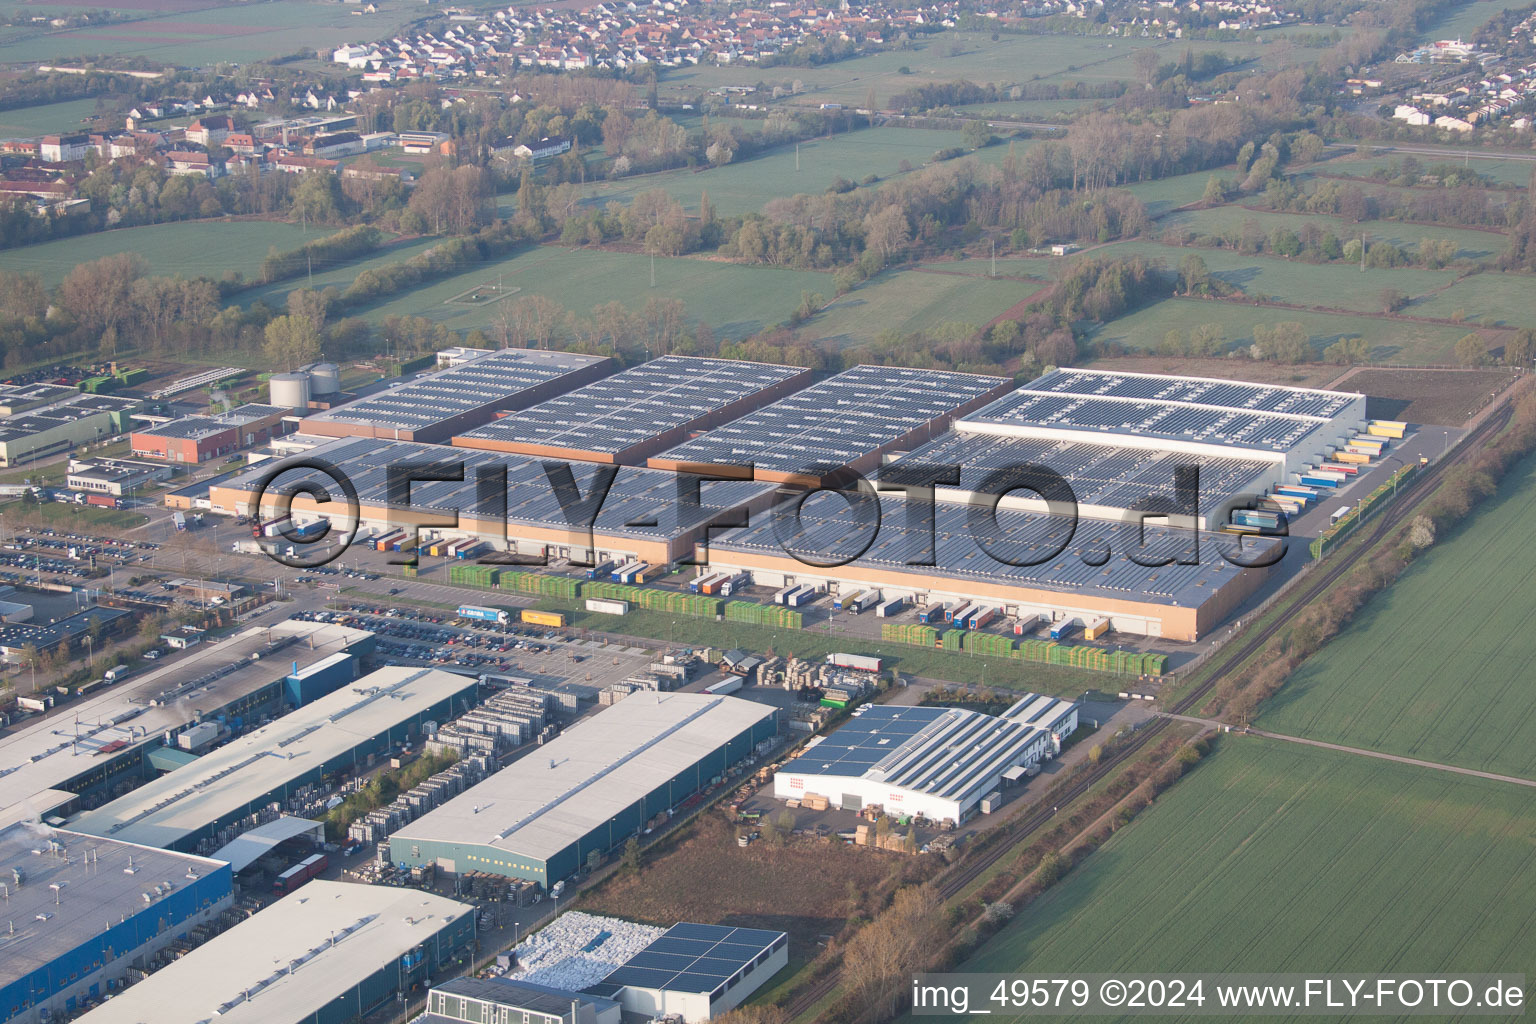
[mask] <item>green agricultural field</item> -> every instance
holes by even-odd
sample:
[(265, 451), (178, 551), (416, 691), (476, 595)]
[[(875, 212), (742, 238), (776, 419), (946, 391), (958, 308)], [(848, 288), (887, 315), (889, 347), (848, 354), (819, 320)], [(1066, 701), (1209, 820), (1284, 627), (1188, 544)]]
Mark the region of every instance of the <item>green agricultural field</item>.
[(1527, 533), (1536, 491), (1536, 460), (1527, 460), (1507, 477), (1497, 500), (1433, 548), (1390, 589), (1374, 599), (1343, 634), (1306, 662), (1264, 710), (1260, 724), (1267, 730), (1536, 779), (1536, 706), (1530, 699), (1531, 661), (1536, 655), (1536, 634), (1529, 605), (1508, 595), (1522, 593), (1536, 567), (1536, 553), (1517, 541)]
[[(1531, 974), (1536, 968), (1531, 922), (1536, 921), (1536, 795), (1519, 787), (1277, 742), (1234, 737), (1130, 826), (1118, 832), (1064, 881), (1021, 913), (956, 971), (1071, 974), (1094, 972), (1420, 972), (1466, 970)], [(990, 1021), (1035, 1019), (993, 1014)]]
[(656, 288), (650, 288), (651, 258), (642, 255), (545, 245), (511, 258), (423, 286), (360, 314), (375, 322), (389, 315), (425, 316), (454, 330), (492, 327), (498, 303), (470, 306), (448, 301), (482, 284), (502, 282), (509, 293), (508, 302), (532, 294), (540, 294), (581, 315), (597, 305), (614, 300), (637, 312), (650, 297), (683, 299), (689, 319), (707, 324), (721, 337), (739, 339), (786, 321), (806, 292), (833, 293), (831, 274), (766, 267), (743, 266), (709, 259), (655, 259)]
[(1024, 279), (1036, 282), (1041, 286), (1052, 281), (1053, 260), (1042, 257), (999, 257), (994, 261), (984, 255), (960, 260), (946, 260), (920, 264), (923, 270), (979, 277), (991, 277), (994, 266), (998, 278)]
[(1039, 290), (1043, 282), (994, 279), (968, 273), (903, 270), (886, 273), (832, 302), (826, 310), (805, 323), (800, 332), (802, 338), (831, 350), (869, 343), (885, 330), (907, 333), (933, 328), (947, 322), (963, 322), (979, 327)]
[(1497, 256), (1505, 247), (1505, 238), (1500, 232), (1402, 223), (1391, 221), (1370, 221), (1357, 224), (1333, 216), (1252, 210), (1234, 205), (1224, 205), (1211, 208), (1173, 212), (1158, 222), (1162, 229), (1190, 230), (1201, 234), (1238, 236), (1245, 220), (1253, 219), (1267, 235), (1278, 227), (1299, 232), (1308, 221), (1342, 239), (1357, 237), (1363, 231), (1368, 241), (1385, 241), (1412, 249), (1424, 238), (1451, 240), (1458, 246), (1458, 259), (1484, 260)]
[(315, 266), (313, 276), (294, 278), (241, 292), (237, 297), (242, 304), (248, 305), (258, 300), (263, 301), (274, 307), (283, 307), (286, 303), (288, 293), (294, 289), (312, 287), (322, 290), (327, 288), (346, 289), (362, 271), (402, 262), (441, 243), (441, 238), (432, 236), (413, 239), (388, 246), (365, 259), (343, 263), (338, 266)]
[(116, 253), (133, 252), (143, 256), (153, 274), (220, 277), (231, 269), (249, 277), (255, 275), (272, 247), (284, 252), (331, 233), (332, 229), (304, 229), (295, 223), (252, 220), (218, 220), (164, 224), (111, 230), (0, 251), (0, 269), (38, 272), (49, 287), (58, 284), (76, 264)]
[(264, 0), (260, 2), (212, 3), (199, 10), (195, 4), (165, 3), (166, 11), (128, 22), (63, 31), (45, 31), (29, 28), (0, 30), (0, 63), (25, 62), (95, 54), (139, 56), (182, 66), (204, 66), (223, 61), (247, 62), (292, 54), (302, 49), (328, 49), (344, 43), (388, 35), (411, 18), (422, 16), (418, 7), (401, 0), (376, 0), (379, 13), (359, 17), (350, 6), (318, 0)]
[[(1374, 155), (1365, 157), (1339, 156), (1314, 165), (1309, 169), (1328, 174), (1363, 178), (1411, 156), (1424, 168), (1441, 164), (1452, 164), (1459, 168), (1463, 166), (1502, 183), (1522, 186), (1528, 183), (1531, 174), (1536, 165), (1529, 157), (1512, 156), (1446, 147), (1441, 155), (1427, 155), (1423, 152), (1399, 153), (1378, 150)], [(1414, 144), (1414, 150), (1423, 148)]]
[(82, 122), (98, 113), (98, 101), (94, 97), (0, 111), (0, 140), (11, 139), (30, 139), (46, 134), (72, 131), (82, 127)]
[(1412, 304), (1407, 311), (1413, 314), (1441, 318), (1459, 317), (1480, 323), (1521, 328), (1536, 326), (1536, 307), (1532, 303), (1532, 281), (1530, 276), (1490, 272), (1469, 276), (1443, 291)]
[(1223, 176), (1221, 171), (1202, 171), (1148, 181), (1132, 183), (1122, 187), (1142, 201), (1151, 217), (1162, 217), (1179, 207), (1200, 201), (1210, 178), (1214, 175), (1219, 178)]
[(1300, 322), (1308, 330), (1318, 351), (1345, 336), (1362, 336), (1372, 348), (1373, 362), (1440, 363), (1451, 362), (1453, 345), (1469, 328), (1452, 325), (1422, 324), (1408, 321), (1253, 306), (1240, 303), (1194, 299), (1170, 298), (1143, 308), (1091, 331), (1093, 341), (1118, 341), (1132, 349), (1153, 350), (1171, 329), (1184, 330), (1206, 323), (1218, 323), (1228, 344), (1251, 345), (1253, 325), (1288, 321)]
[[(1365, 313), (1379, 313), (1383, 307), (1379, 294), (1390, 287), (1414, 298), (1451, 285), (1458, 275), (1453, 271), (1433, 271), (1410, 268), (1361, 270), (1355, 266), (1316, 264), (1259, 255), (1249, 255), (1233, 250), (1198, 249), (1134, 241), (1096, 248), (1088, 257), (1096, 259), (1141, 256), (1175, 273), (1183, 259), (1190, 254), (1200, 255), (1214, 276), (1242, 289), (1249, 297), (1265, 296), (1281, 302), (1338, 308)], [(1410, 311), (1420, 315), (1445, 316), (1449, 314), (1428, 312), (1415, 304)], [(1274, 312), (1275, 319), (1288, 319), (1283, 310)], [(1074, 256), (1066, 260), (1078, 260), (1086, 257)]]
[(1477, 28), (1509, 6), (1506, 0), (1474, 0), (1470, 2), (1451, 5), (1442, 19), (1425, 28), (1421, 35), (1426, 40), (1457, 38), (1470, 39)]
[[(612, 201), (627, 203), (642, 192), (660, 188), (683, 204), (690, 214), (697, 214), (702, 193), (707, 190), (714, 209), (727, 216), (761, 211), (769, 199), (800, 194), (821, 194), (839, 177), (858, 182), (872, 174), (882, 180), (900, 174), (903, 161), (915, 169), (931, 161), (937, 150), (964, 145), (961, 131), (884, 128), (860, 130), (802, 142), (799, 147), (799, 172), (796, 168), (796, 148), (791, 144), (749, 159), (699, 171), (683, 168), (590, 184), (586, 191), (587, 201), (602, 204)], [(1000, 162), (1006, 155), (1007, 145), (997, 145), (982, 152), (989, 162)], [(500, 199), (501, 215), (508, 216), (516, 207), (515, 192)], [(1030, 144), (1025, 140), (1014, 144), (1018, 153)]]
[(1136, 79), (1133, 54), (1142, 48), (1157, 48), (1169, 63), (1178, 59), (1188, 47), (1198, 54), (1215, 49), (1239, 57), (1261, 56), (1264, 44), (1061, 35), (1005, 35), (996, 41), (981, 32), (949, 32), (918, 38), (910, 49), (885, 51), (817, 67), (702, 66), (667, 72), (661, 83), (662, 92), (684, 99), (727, 85), (786, 84), (801, 81), (803, 91), (782, 101), (793, 105), (812, 106), (830, 102), (863, 108), (872, 89), (881, 108), (888, 107), (891, 97), (918, 84), (967, 80), (981, 84), (1037, 81), (1098, 82)]

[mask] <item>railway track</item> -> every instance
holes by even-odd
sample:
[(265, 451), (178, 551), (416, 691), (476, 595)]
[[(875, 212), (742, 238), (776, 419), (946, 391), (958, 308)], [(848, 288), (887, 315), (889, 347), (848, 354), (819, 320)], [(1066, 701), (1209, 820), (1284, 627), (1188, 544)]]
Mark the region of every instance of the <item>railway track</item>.
[[(1500, 431), (1512, 415), (1513, 407), (1508, 402), (1470, 433), (1454, 455), (1431, 465), (1408, 485), (1403, 494), (1378, 517), (1367, 542), (1334, 559), (1308, 581), (1284, 613), (1265, 626), (1247, 633), (1234, 653), (1224, 659), (1225, 665), (1240, 665), (1254, 655), (1297, 614), (1347, 573), (1379, 540), (1413, 513), (1417, 504), (1449, 470), (1470, 458), (1487, 438)], [(1136, 732), (1131, 741), (1054, 796), (1052, 808), (1043, 807), (1006, 826), (1001, 837), (976, 856), (965, 858), (939, 880), (939, 894), (946, 901), (956, 896), (1021, 843), (1050, 822), (1059, 807), (1077, 799), (1126, 762), (1140, 753), (1169, 726), (1171, 719), (1160, 718)], [(840, 972), (834, 970), (799, 994), (785, 1006), (791, 1021), (802, 1017), (836, 989)], [(1217, 670), (1179, 699), (1168, 709), (1177, 714), (1186, 713), (1206, 698), (1224, 674)]]

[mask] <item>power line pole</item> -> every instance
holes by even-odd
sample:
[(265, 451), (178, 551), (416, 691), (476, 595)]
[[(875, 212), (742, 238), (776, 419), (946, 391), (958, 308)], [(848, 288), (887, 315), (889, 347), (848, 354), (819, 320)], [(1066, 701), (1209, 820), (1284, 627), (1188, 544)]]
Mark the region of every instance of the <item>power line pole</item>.
[(800, 171), (800, 144), (797, 142), (795, 150), (795, 169), (797, 173)]
[(997, 277), (996, 268), (996, 264), (995, 237), (990, 240), (991, 244), (991, 271), (990, 276), (995, 279)]
[(655, 258), (653, 253), (650, 258), (650, 287), (652, 288), (656, 287), (655, 264)]

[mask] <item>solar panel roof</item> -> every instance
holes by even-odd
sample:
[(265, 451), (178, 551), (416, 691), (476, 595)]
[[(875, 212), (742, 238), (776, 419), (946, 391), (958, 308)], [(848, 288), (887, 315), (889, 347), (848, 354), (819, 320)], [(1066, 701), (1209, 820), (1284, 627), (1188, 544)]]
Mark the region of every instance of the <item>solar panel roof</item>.
[(806, 372), (804, 368), (745, 361), (685, 356), (664, 356), (468, 432), (466, 438), (522, 442), (616, 454), (690, 423)]
[(1248, 411), (1332, 417), (1345, 410), (1359, 394), (1217, 379), (1063, 368), (1050, 372), (1027, 385), (1028, 390), (1055, 394), (1111, 397), (1186, 403)]
[(313, 415), (310, 420), (355, 423), (383, 429), (420, 430), (458, 415), (503, 401), (511, 401), (521, 392), (600, 361), (603, 357), (561, 352), (518, 349), (504, 349)]
[[(780, 769), (784, 773), (871, 779), (882, 783), (948, 799), (963, 799), (992, 782), (1000, 771), (1023, 760), (1031, 747), (1043, 741), (1044, 731), (1022, 720), (954, 708), (871, 705), (857, 718), (806, 749)], [(1071, 702), (1056, 702), (1069, 709)]]
[(861, 365), (843, 372), (663, 453), (659, 458), (708, 465), (750, 465), (776, 471), (827, 474), (978, 399), (1007, 382), (1005, 378), (902, 367)]
[(778, 558), (794, 557), (805, 564), (912, 574), (911, 587), (922, 592), (934, 587), (940, 576), (947, 588), (965, 580), (1054, 591), (1074, 596), (1098, 595), (1189, 607), (1202, 605), (1240, 570), (1224, 554), (1254, 565), (1260, 551), (1270, 550), (1275, 541), (1201, 532), (1197, 545), (1191, 530), (1146, 525), (1144, 545), (1138, 523), (1088, 519), (1002, 508), (996, 510), (996, 529), (972, 516), (990, 517), (987, 510), (961, 503), (937, 502), (933, 506), (933, 553), (928, 556), (929, 532), (923, 521), (909, 522), (903, 498), (881, 495), (877, 524), (864, 504), (851, 505), (838, 494), (822, 492), (804, 501), (796, 519), (793, 507), (778, 506), (754, 516), (750, 526), (719, 533), (710, 544), (716, 558), (725, 563), (734, 552)]
[(1083, 442), (953, 431), (896, 459), (885, 471), (896, 475), (904, 465), (960, 467), (959, 489), (977, 491), (991, 473), (1008, 467), (1031, 464), (1049, 467), (1067, 480), (1079, 504), (1125, 509), (1138, 508), (1155, 496), (1174, 497), (1176, 468), (1190, 465), (1199, 466), (1199, 508), (1202, 513), (1213, 511), (1231, 496), (1263, 493), (1272, 464), (1258, 459), (1229, 458), (1157, 449), (1118, 446), (1092, 438)]
[[(315, 448), (288, 462), (322, 458), (351, 481), (362, 504), (416, 511), (493, 518), (502, 513), (494, 504), (479, 500), (477, 477), (481, 467), (505, 467), (507, 474), (506, 521), (562, 529), (574, 525), (547, 477), (543, 461), (529, 456), (366, 438), (344, 438)], [(620, 467), (595, 519), (594, 527), (600, 534), (673, 538), (774, 488), (772, 484), (747, 481), (703, 482), (699, 488), (697, 505), (679, 500), (679, 477), (667, 472), (636, 467)], [(389, 474), (391, 466), (444, 462), (462, 466), (462, 480), (412, 483), (408, 503), (390, 503)], [(342, 499), (337, 484), (322, 471), (298, 468), (275, 477), (267, 492), (272, 495), (293, 490), (301, 481), (312, 480), (326, 488), (334, 501)], [(569, 462), (572, 480), (583, 499), (591, 495), (594, 476), (602, 468), (593, 463)], [(274, 463), (264, 463), (230, 479), (223, 486), (236, 490), (253, 490), (260, 479), (274, 470)], [(573, 513), (576, 527), (585, 528), (588, 512)]]
[(625, 986), (693, 993), (712, 993), (727, 986), (787, 943), (787, 933), (758, 929), (690, 923), (680, 923), (672, 927), (589, 991), (611, 992)]

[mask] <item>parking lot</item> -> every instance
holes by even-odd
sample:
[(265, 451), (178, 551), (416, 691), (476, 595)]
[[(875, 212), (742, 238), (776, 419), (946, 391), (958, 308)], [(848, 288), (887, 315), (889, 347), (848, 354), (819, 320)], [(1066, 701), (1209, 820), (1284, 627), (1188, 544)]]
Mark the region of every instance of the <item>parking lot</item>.
[(384, 663), (463, 666), (485, 672), (532, 676), (537, 679), (576, 682), (599, 689), (645, 670), (655, 654), (651, 650), (598, 641), (569, 638), (553, 632), (518, 625), (475, 627), (460, 625), (454, 615), (406, 608), (392, 608), (352, 600), (342, 609), (320, 609), (296, 612), (292, 618), (349, 625), (373, 631), (379, 636), (379, 657)]

